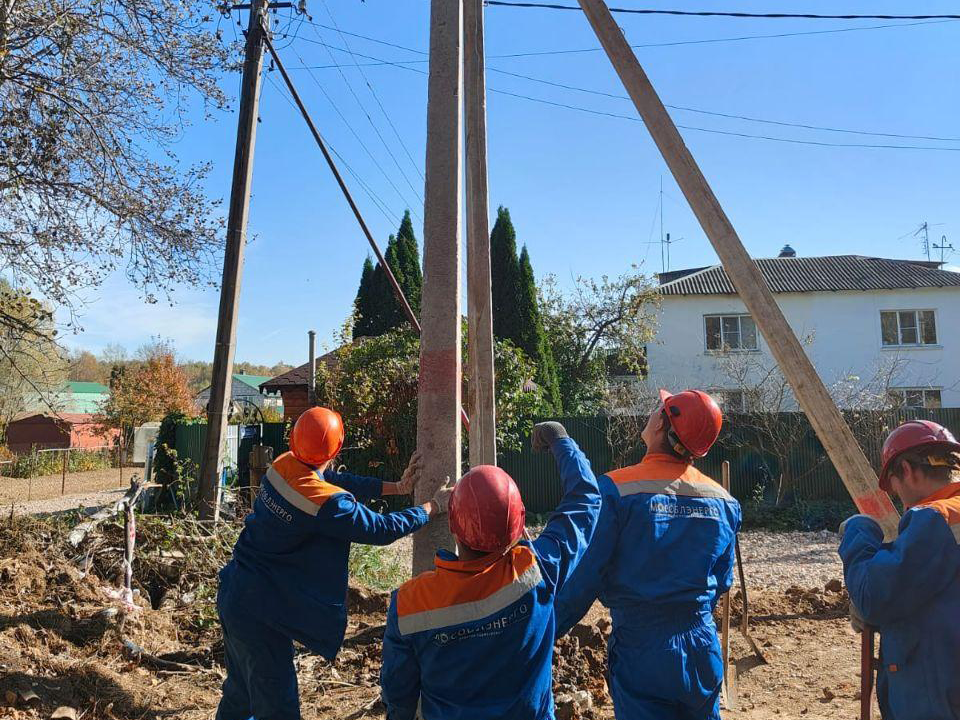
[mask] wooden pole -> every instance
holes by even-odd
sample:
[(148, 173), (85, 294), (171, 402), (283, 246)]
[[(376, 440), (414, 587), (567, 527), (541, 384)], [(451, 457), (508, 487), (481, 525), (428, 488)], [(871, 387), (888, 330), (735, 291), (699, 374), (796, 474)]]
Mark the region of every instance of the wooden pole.
[[(418, 503), (429, 501), (445, 479), (459, 477), (461, 465), (461, 433), (460, 420), (461, 398), (460, 229), (462, 92), (461, 75), (462, 0), (432, 0), (428, 92), (424, 238), (424, 277), (422, 298), (420, 367), (417, 428), (418, 446), (423, 458), (423, 481), (416, 486), (415, 498)], [(414, 536), (413, 570), (415, 574), (432, 568), (437, 547), (453, 548), (445, 516)]]
[(308, 334), (309, 375), (308, 380), (308, 405), (313, 408), (317, 403), (316, 394), (316, 332), (309, 329)]
[(216, 499), (218, 495), (220, 462), (229, 417), (238, 310), (247, 231), (262, 69), (265, 28), (268, 21), (268, 0), (252, 0), (246, 41), (233, 176), (229, 209), (220, 302), (208, 413), (208, 426), (200, 473), (200, 520), (208, 520), (214, 517)]
[(466, 176), (468, 339), (469, 355), (468, 409), (472, 421), (469, 428), (469, 461), (471, 466), (482, 464), (496, 465), (496, 441), (494, 348), (492, 314), (490, 244), (489, 232), (484, 49), (483, 0), (464, 0), (463, 18), (464, 28), (464, 85)]
[[(731, 594), (729, 590), (724, 594), (722, 605), (722, 618), (721, 635), (723, 678), (723, 693), (724, 707), (730, 710), (730, 701), (731, 695), (729, 677), (729, 646), (731, 615)], [(730, 486), (730, 462), (725, 460), (722, 464), (722, 487), (729, 492)]]
[(865, 625), (861, 631), (861, 685), (860, 708), (860, 720), (872, 720), (872, 704), (874, 681), (874, 651), (875, 633), (874, 628)]
[(63, 453), (62, 470), (61, 496), (65, 495), (65, 485), (69, 459), (69, 453), (70, 451), (68, 447)]
[(592, 27), (678, 184), (720, 259), (727, 274), (767, 342), (772, 353), (859, 510), (875, 518), (889, 539), (897, 534), (898, 514), (888, 495), (879, 489), (877, 476), (786, 320), (757, 266), (748, 254), (665, 108), (603, 0), (578, 0)]

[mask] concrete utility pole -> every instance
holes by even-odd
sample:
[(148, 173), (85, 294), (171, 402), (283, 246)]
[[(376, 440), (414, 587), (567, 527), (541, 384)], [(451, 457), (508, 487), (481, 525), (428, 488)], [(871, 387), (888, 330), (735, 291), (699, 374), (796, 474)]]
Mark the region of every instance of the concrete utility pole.
[(464, 0), (463, 20), (464, 26), (464, 75), (466, 136), (465, 141), (466, 158), (468, 342), (469, 350), (468, 412), (471, 419), (469, 430), (469, 461), (471, 466), (496, 463), (496, 440), (494, 346), (492, 319), (491, 272), (488, 208), (488, 195), (483, 0)]
[[(417, 427), (418, 447), (423, 457), (423, 481), (416, 487), (415, 500), (419, 503), (429, 501), (448, 476), (452, 479), (459, 477), (461, 465), (461, 437), (460, 222), (462, 93), (461, 72), (462, 0), (431, 0), (431, 15), (427, 123), (424, 241), (424, 278), (422, 298), (420, 366)], [(444, 517), (414, 535), (413, 570), (415, 574), (432, 568), (437, 547), (454, 547)]]
[(859, 510), (875, 518), (889, 539), (897, 535), (898, 514), (888, 495), (879, 489), (877, 476), (782, 313), (757, 266), (750, 257), (621, 31), (603, 0), (578, 0), (593, 29), (678, 184), (721, 260), (726, 272), (766, 340), (772, 353)]
[(316, 332), (313, 330), (308, 330), (308, 354), (309, 358), (308, 362), (309, 366), (308, 389), (308, 403), (311, 408), (317, 405), (316, 391)]
[(208, 414), (207, 432), (200, 473), (200, 520), (215, 518), (217, 510), (216, 502), (221, 458), (228, 420), (236, 339), (236, 329), (247, 229), (262, 68), (265, 27), (269, 27), (268, 0), (252, 0), (246, 40), (233, 177), (230, 200), (221, 292)]

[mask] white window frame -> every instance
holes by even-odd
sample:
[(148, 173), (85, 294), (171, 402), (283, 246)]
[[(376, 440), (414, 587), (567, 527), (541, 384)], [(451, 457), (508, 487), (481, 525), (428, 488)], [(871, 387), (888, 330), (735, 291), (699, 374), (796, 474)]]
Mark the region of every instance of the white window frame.
[[(707, 391), (718, 401), (724, 414), (740, 414), (748, 412), (746, 392), (738, 388), (714, 388)], [(739, 394), (740, 398), (740, 403), (739, 407), (733, 408), (729, 407), (731, 394)]]
[[(760, 352), (759, 330), (750, 313), (731, 312), (729, 313), (711, 313), (703, 316), (703, 332), (705, 352), (709, 354), (728, 352)], [(735, 348), (727, 346), (724, 341), (724, 333), (723, 326), (725, 318), (736, 318), (738, 322), (738, 334), (740, 338), (740, 347)], [(708, 344), (709, 333), (707, 327), (707, 321), (712, 318), (720, 318), (720, 332), (721, 348), (710, 348)], [(742, 318), (749, 318), (754, 324), (755, 347), (743, 347)]]
[[(913, 409), (931, 409), (942, 408), (942, 388), (938, 387), (889, 387), (887, 390), (888, 394), (901, 396), (903, 399), (902, 404), (898, 407)], [(907, 393), (916, 392), (922, 393), (922, 405), (908, 405), (906, 401), (907, 397)], [(927, 394), (936, 392), (940, 397), (940, 404), (936, 406), (932, 406), (928, 404)]]
[[(879, 315), (881, 347), (885, 349), (894, 348), (928, 348), (940, 346), (940, 327), (936, 309), (930, 308), (909, 308), (905, 309), (887, 309), (881, 310)], [(902, 328), (900, 321), (901, 313), (913, 313), (915, 318), (917, 338), (917, 342), (904, 344)], [(883, 315), (891, 312), (895, 316), (897, 324), (897, 344), (884, 343), (883, 332)], [(934, 329), (936, 340), (932, 343), (924, 343), (921, 325), (920, 314), (926, 312), (933, 313)]]

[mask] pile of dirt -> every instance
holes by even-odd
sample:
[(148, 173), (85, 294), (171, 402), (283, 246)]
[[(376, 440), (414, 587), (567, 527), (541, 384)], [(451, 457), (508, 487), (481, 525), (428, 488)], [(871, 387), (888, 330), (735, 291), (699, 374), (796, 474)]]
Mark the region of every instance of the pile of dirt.
[[(750, 620), (758, 622), (789, 618), (830, 619), (846, 616), (849, 611), (849, 598), (840, 580), (829, 581), (823, 588), (804, 588), (797, 586), (792, 586), (783, 591), (755, 590), (748, 593)], [(743, 593), (736, 589), (732, 598), (732, 614), (735, 625), (739, 620), (742, 609)]]
[(578, 623), (568, 635), (556, 642), (554, 656), (554, 690), (558, 720), (591, 720), (598, 717), (596, 709), (610, 703), (607, 685), (608, 676), (606, 645), (611, 628), (609, 620), (602, 618), (595, 623)]

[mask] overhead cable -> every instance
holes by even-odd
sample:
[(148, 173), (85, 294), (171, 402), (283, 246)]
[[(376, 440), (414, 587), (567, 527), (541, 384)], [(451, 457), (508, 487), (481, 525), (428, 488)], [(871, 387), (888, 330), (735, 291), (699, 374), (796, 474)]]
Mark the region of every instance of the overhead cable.
[[(678, 124), (678, 128), (708, 133), (786, 143), (828, 147), (843, 147), (873, 149), (937, 150), (956, 151), (960, 148), (918, 145), (846, 143), (838, 143), (761, 135)], [(667, 105), (673, 109), (776, 125), (795, 126), (805, 129), (825, 130), (870, 136), (933, 140), (944, 142), (960, 141), (960, 138), (912, 135), (832, 128), (779, 121), (768, 121), (763, 119), (684, 107)], [(599, 110), (535, 97), (488, 86), (488, 92), (517, 98), (537, 103), (596, 115), (641, 122), (639, 117), (620, 113)], [(422, 75), (428, 75), (427, 71), (418, 68), (408, 67), (406, 63), (389, 61), (369, 55), (354, 53), (359, 57), (375, 60), (384, 64)], [(622, 96), (563, 85), (544, 80), (536, 79), (536, 81), (582, 91), (618, 98)], [(492, 72), (502, 72), (508, 75), (520, 75), (488, 67)], [(332, 49), (347, 52), (335, 46), (327, 46)], [(519, 76), (529, 80), (535, 80), (530, 76)], [(300, 38), (309, 42), (319, 42), (306, 38)], [(297, 69), (313, 69), (306, 66)]]
[[(698, 11), (610, 7), (609, 12), (614, 13), (649, 15), (746, 18), (757, 19), (808, 19), (853, 20), (865, 19), (882, 20), (920, 20), (943, 19), (960, 19), (960, 14), (895, 15), (891, 14), (830, 14), (808, 13), (761, 13), (726, 11)], [(564, 5), (553, 3), (527, 2), (508, 0), (485, 0), (485, 5), (524, 8), (532, 8), (571, 11), (581, 11), (580, 5)]]

